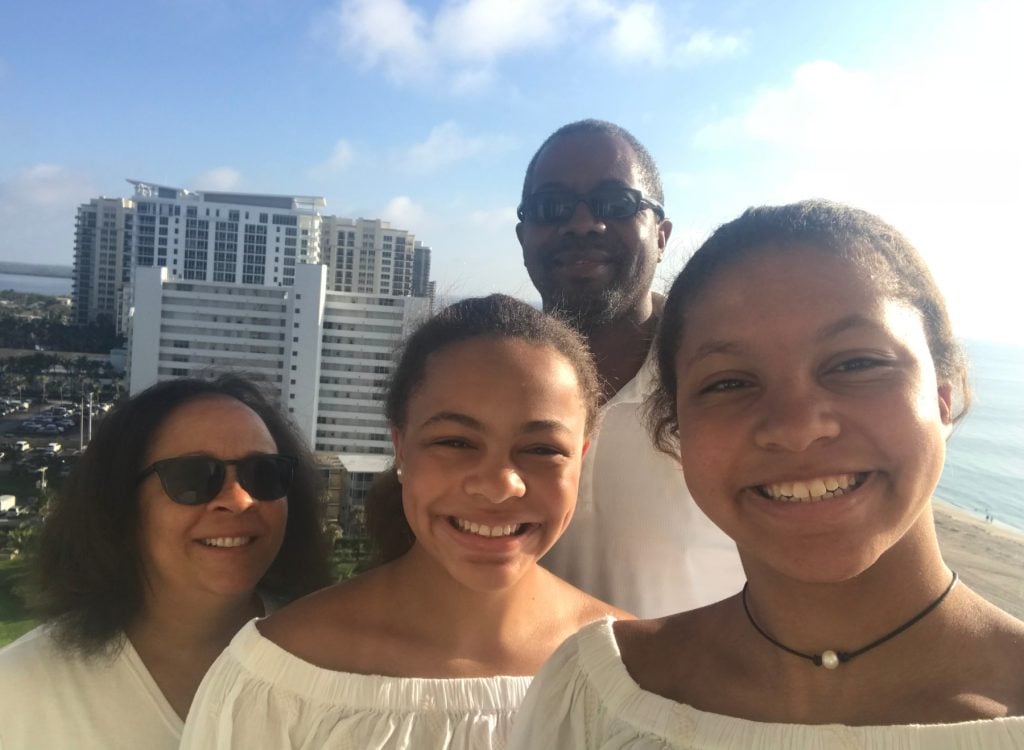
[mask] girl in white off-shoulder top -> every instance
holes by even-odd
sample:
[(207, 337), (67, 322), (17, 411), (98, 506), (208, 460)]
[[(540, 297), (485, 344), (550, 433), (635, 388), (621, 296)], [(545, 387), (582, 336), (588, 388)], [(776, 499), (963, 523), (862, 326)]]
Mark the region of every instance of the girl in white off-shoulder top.
[(368, 525), (387, 562), (353, 579), (317, 593), (243, 629), (206, 676), (187, 721), (183, 741), (184, 748), (452, 748), (479, 750), (505, 747), (512, 721), (532, 676), (557, 646), (583, 625), (608, 614), (624, 615), (553, 576), (536, 563), (565, 530), (574, 509), (582, 459), (597, 410), (599, 387), (591, 358), (580, 336), (561, 323), (512, 298), (497, 295), (455, 303), (424, 324), (407, 342), (387, 394), (386, 408), (395, 447), (395, 467), (378, 480), (368, 507)]
[(660, 384), (649, 404), (654, 441), (680, 456), (688, 486), (701, 509), (736, 542), (748, 580), (741, 593), (716, 604), (657, 620), (593, 623), (565, 643), (536, 677), (517, 720), (512, 745), (517, 750), (548, 748), (743, 750), (758, 748), (902, 750), (1007, 750), (1024, 747), (1024, 625), (963, 586), (942, 560), (935, 533), (930, 500), (942, 470), (946, 436), (969, 402), (964, 360), (952, 333), (942, 297), (917, 252), (895, 229), (868, 213), (820, 200), (786, 206), (756, 208), (718, 229), (693, 257), (671, 287), (656, 344)]

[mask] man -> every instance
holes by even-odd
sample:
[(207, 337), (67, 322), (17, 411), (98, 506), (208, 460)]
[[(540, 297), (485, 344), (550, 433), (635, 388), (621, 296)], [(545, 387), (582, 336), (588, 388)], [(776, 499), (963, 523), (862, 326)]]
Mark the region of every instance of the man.
[(568, 531), (542, 561), (549, 569), (589, 593), (645, 618), (699, 607), (738, 592), (744, 578), (734, 544), (703, 515), (688, 493), (678, 462), (655, 449), (642, 422), (642, 402), (652, 386), (655, 363), (648, 357), (663, 299), (650, 291), (656, 268), (662, 258), (673, 226), (665, 217), (660, 176), (651, 155), (629, 132), (609, 122), (586, 120), (561, 127), (542, 144), (527, 168), (516, 230), (528, 273), (542, 298), (544, 309), (573, 323), (587, 337), (605, 386), (600, 431), (585, 457), (576, 512)]

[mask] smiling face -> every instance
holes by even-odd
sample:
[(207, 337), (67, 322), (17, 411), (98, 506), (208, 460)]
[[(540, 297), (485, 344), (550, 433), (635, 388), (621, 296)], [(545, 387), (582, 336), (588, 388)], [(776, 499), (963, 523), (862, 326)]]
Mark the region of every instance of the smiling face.
[(575, 506), (582, 457), (586, 446), (586, 410), (573, 366), (553, 348), (514, 339), (475, 338), (448, 347), (430, 356), (423, 380), (410, 397), (404, 426), (392, 428), (398, 466), (402, 469), (403, 510), (416, 539), (412, 552), (422, 563), (472, 589), (491, 591), (511, 586), (527, 574), (565, 531)]
[[(238, 484), (234, 467), (229, 467), (222, 491), (206, 505), (188, 506), (177, 504), (168, 498), (157, 475), (151, 474), (138, 485), (138, 500), (140, 508), (140, 549), (151, 596), (169, 595), (178, 600), (202, 601), (206, 597), (234, 597), (250, 595), (275, 558), (283, 540), (287, 516), (287, 499), (256, 501)], [(276, 453), (277, 447), (259, 415), (237, 400), (222, 396), (196, 398), (175, 409), (154, 434), (145, 459), (145, 467), (158, 460), (187, 455), (203, 455), (228, 460), (259, 453)]]
[[(659, 221), (653, 211), (645, 208), (632, 218), (617, 220), (595, 220), (585, 204), (579, 203), (571, 219), (562, 224), (546, 225), (525, 221), (516, 227), (527, 270), (543, 301), (545, 310), (561, 310), (594, 323), (607, 322), (625, 316), (649, 296), (656, 267), (662, 256), (671, 228), (671, 221)], [(649, 193), (633, 150), (623, 138), (602, 133), (581, 132), (557, 137), (548, 144), (538, 156), (530, 188), (531, 193), (556, 189), (584, 195), (600, 187), (630, 187)]]
[(747, 567), (762, 565), (802, 581), (836, 581), (858, 575), (900, 541), (926, 510), (942, 470), (950, 411), (950, 385), (938, 383), (919, 311), (881, 295), (867, 274), (853, 263), (809, 247), (758, 250), (719, 273), (686, 308), (686, 321), (676, 356), (678, 425), (684, 475), (695, 499), (708, 516), (736, 541)]

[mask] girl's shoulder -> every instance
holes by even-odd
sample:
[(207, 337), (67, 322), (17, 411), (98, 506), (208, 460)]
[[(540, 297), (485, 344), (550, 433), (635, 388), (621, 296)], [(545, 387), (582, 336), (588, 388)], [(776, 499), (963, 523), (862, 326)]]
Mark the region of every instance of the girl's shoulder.
[(317, 666), (338, 671), (359, 671), (358, 665), (352, 662), (353, 654), (379, 651), (387, 630), (382, 613), (387, 611), (388, 589), (377, 568), (352, 579), (338, 583), (298, 599), (257, 623), (259, 634), (296, 657)]
[(550, 604), (562, 612), (561, 620), (571, 633), (596, 620), (610, 617), (616, 620), (637, 620), (636, 616), (611, 604), (596, 598), (542, 568), (538, 569), (548, 576), (552, 587), (548, 595)]
[(971, 695), (970, 684), (972, 680), (978, 683), (978, 700), (990, 702), (1003, 707), (1008, 715), (1024, 716), (1024, 679), (1020, 667), (1024, 662), (1024, 622), (1000, 609), (969, 589), (970, 605), (962, 609), (957, 627), (959, 647), (948, 657), (957, 670), (958, 678), (964, 682), (963, 696)]

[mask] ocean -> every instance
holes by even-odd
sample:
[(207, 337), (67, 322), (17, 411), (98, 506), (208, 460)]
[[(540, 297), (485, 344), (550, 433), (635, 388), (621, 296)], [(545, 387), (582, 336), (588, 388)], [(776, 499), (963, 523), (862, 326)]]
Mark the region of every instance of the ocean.
[(69, 296), (71, 292), (72, 281), (71, 277), (58, 277), (0, 273), (0, 290), (11, 290), (21, 292), (28, 292), (56, 296)]
[(946, 465), (936, 493), (937, 498), (982, 517), (1024, 532), (1024, 347), (969, 340), (965, 343), (971, 362), (971, 381), (974, 391), (974, 400), (968, 413), (955, 429), (949, 441)]

